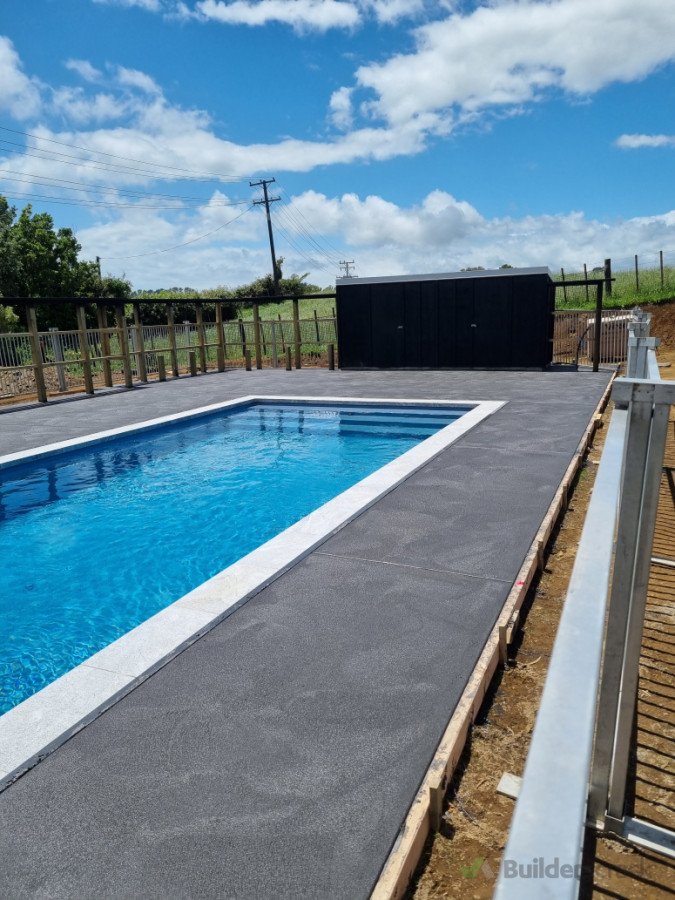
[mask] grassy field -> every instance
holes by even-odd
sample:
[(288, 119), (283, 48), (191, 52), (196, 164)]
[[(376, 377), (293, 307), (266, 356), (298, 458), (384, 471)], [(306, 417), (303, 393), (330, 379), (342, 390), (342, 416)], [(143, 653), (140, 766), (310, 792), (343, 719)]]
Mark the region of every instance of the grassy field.
[[(635, 271), (613, 271), (612, 297), (603, 294), (603, 305), (607, 308), (631, 308), (638, 305), (668, 301), (675, 297), (675, 267), (664, 267), (662, 287), (660, 269), (656, 268), (640, 270), (638, 274), (639, 291), (636, 287)], [(564, 291), (560, 286), (556, 292), (556, 308), (591, 308), (595, 306), (595, 287), (589, 286), (587, 295), (586, 288), (582, 287), (569, 287)], [(565, 272), (565, 280), (584, 279), (584, 273)], [(589, 277), (603, 277), (599, 272), (589, 273)], [(562, 283), (561, 275), (556, 275), (556, 282)]]
[[(301, 319), (308, 319), (313, 317), (315, 309), (319, 318), (333, 316), (333, 311), (335, 307), (335, 297), (329, 297), (311, 300), (299, 299), (299, 315)], [(292, 301), (288, 300), (281, 303), (269, 303), (259, 305), (260, 317), (265, 320), (276, 319), (281, 315), (282, 320), (290, 320), (292, 316)], [(241, 311), (241, 318), (246, 319), (251, 319), (253, 315), (252, 306)]]

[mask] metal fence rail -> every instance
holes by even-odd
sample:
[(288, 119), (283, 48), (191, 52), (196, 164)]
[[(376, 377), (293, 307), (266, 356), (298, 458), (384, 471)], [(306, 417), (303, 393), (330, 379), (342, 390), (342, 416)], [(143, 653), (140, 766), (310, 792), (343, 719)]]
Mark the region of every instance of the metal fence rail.
[(637, 831), (654, 846), (675, 855), (675, 836), (626, 815), (626, 790), (629, 773), (629, 752), (636, 705), (640, 650), (655, 521), (670, 405), (675, 403), (675, 383), (660, 382), (655, 355), (655, 340), (648, 337), (648, 321), (641, 314), (631, 321), (628, 368), (634, 377), (616, 380), (611, 396), (616, 402), (578, 550), (538, 714), (495, 895), (498, 900), (525, 900), (543, 897), (572, 899), (578, 896), (586, 824), (616, 832), (631, 840)]
[[(596, 313), (592, 310), (576, 310), (560, 309), (554, 311), (553, 352), (553, 362), (558, 364), (579, 365), (588, 365), (592, 364), (596, 327)], [(600, 330), (600, 364), (612, 364), (624, 362), (627, 357), (627, 347), (628, 329), (632, 315), (629, 311), (621, 309), (607, 309), (602, 311)]]

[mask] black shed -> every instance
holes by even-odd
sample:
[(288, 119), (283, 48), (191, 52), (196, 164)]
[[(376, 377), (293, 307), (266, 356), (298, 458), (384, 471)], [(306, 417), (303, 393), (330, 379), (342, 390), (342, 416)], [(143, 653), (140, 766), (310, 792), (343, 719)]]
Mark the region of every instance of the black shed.
[(369, 278), (343, 278), (337, 280), (337, 319), (340, 368), (544, 368), (551, 362), (555, 289), (550, 271), (545, 267)]

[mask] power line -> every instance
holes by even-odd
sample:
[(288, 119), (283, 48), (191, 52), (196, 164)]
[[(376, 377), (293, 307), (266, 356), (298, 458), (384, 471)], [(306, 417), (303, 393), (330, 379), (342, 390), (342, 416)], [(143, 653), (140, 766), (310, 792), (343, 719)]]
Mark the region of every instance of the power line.
[(177, 245), (170, 247), (127, 256), (100, 257), (101, 259), (110, 260), (119, 260), (134, 259), (156, 254), (168, 252), (179, 249), (199, 241), (216, 233), (239, 219), (253, 208), (253, 203), (231, 220), (206, 233)]
[(202, 173), (187, 169), (155, 163), (150, 163), (146, 161), (81, 146), (44, 137), (3, 126), (0, 126), (0, 130), (19, 135), (36, 140), (55, 144), (73, 149), (78, 149), (88, 153), (100, 155), (153, 167), (195, 175), (210, 180), (219, 179), (233, 179), (239, 182), (245, 181), (250, 176), (236, 175), (228, 175), (213, 173)]
[[(309, 227), (312, 230), (320, 234), (324, 243), (336, 254), (336, 258), (339, 258), (343, 251), (338, 249), (322, 232), (318, 232), (318, 229), (309, 221), (300, 208), (296, 206), (293, 209), (294, 213), (301, 217)], [(283, 188), (284, 187), (279, 186), (281, 193), (288, 195), (288, 191)]]
[[(22, 182), (50, 187), (57, 187), (66, 186), (62, 189), (85, 192), (103, 192), (114, 191), (118, 194), (140, 197), (154, 197), (171, 199), (188, 200), (203, 202), (210, 202), (210, 198), (157, 192), (136, 190), (121, 188), (112, 185), (90, 184), (84, 181), (57, 178), (52, 176), (40, 175), (28, 172), (15, 172), (11, 170), (0, 170), (0, 175), (4, 180)], [(236, 201), (227, 201), (227, 203), (249, 203), (249, 200), (238, 200)], [(69, 187), (74, 184), (80, 187)]]
[[(200, 205), (190, 204), (179, 205), (131, 203), (118, 203), (94, 200), (74, 199), (60, 199), (47, 195), (42, 195), (23, 191), (25, 192), (6, 192), (9, 198), (15, 200), (37, 201), (62, 205), (68, 205), (85, 208), (136, 209), (172, 210), (179, 211), (186, 209), (198, 209)], [(242, 205), (249, 201), (237, 201), (236, 203), (226, 204), (210, 204), (219, 208)]]
[(282, 235), (291, 248), (310, 265), (313, 269), (320, 269), (332, 276), (334, 271), (324, 264), (316, 259), (309, 256), (302, 250), (283, 227), (277, 222), (277, 229)]
[(289, 223), (290, 227), (300, 235), (303, 235), (310, 245), (335, 267), (337, 264), (338, 257), (330, 255), (306, 228), (296, 219), (292, 216), (287, 205), (280, 207), (278, 213)]

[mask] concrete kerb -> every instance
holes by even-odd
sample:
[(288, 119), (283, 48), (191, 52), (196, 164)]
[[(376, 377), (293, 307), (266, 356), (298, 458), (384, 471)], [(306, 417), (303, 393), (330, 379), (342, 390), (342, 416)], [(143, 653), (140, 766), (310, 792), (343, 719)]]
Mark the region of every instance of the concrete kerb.
[(253, 403), (371, 404), (401, 406), (467, 407), (463, 416), (345, 491), (97, 653), (0, 717), (0, 774), (0, 790), (18, 778), (253, 597), (478, 424), (502, 408), (503, 401), (452, 401), (398, 400), (339, 398), (249, 396), (189, 411), (1, 457), (0, 469), (110, 440), (124, 434), (139, 433), (177, 421), (202, 417), (226, 409)]
[(567, 507), (568, 493), (591, 443), (601, 415), (609, 401), (614, 377), (609, 383), (582, 437), (527, 554), (513, 585), (449, 722), (371, 894), (371, 900), (399, 900), (405, 893), (415, 872), (429, 835), (440, 828), (443, 804), (448, 785), (464, 749), (471, 726), (475, 720), (500, 662), (506, 663), (507, 645), (511, 643), (518, 627), (520, 610), (537, 571), (542, 569), (546, 547), (561, 514)]

